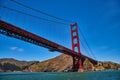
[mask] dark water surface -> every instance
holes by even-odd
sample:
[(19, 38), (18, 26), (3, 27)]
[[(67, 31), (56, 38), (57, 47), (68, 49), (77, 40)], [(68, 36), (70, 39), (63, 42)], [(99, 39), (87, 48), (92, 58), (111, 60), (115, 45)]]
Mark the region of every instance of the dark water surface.
[(26, 72), (28, 73), (24, 72), (6, 72), (0, 73), (0, 80), (120, 80), (120, 71), (103, 71), (99, 72), (85, 72), (81, 73), (77, 72)]

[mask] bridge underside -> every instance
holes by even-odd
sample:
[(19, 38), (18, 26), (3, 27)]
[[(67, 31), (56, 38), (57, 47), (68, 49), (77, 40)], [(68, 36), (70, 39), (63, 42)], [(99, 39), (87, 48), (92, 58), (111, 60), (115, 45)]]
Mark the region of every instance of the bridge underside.
[[(97, 61), (93, 59), (81, 54), (82, 55), (77, 54), (77, 52), (75, 52), (67, 48), (65, 48), (65, 47), (60, 45), (48, 40), (34, 34), (24, 30), (15, 26), (5, 22), (1, 20), (0, 21), (0, 33), (7, 36), (12, 37), (17, 39), (22, 40), (26, 42), (27, 42), (40, 46), (47, 48), (51, 51), (57, 51), (71, 56), (75, 56), (78, 60), (80, 57), (83, 61), (86, 57), (88, 59), (93, 63), (97, 63)], [(75, 70), (76, 72), (76, 69)]]

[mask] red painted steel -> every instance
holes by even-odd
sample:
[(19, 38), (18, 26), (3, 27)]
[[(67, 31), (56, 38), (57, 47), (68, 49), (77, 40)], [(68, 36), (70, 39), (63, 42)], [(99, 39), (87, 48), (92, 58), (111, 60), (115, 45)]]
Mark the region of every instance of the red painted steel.
[[(77, 23), (72, 24), (70, 25), (71, 27), (71, 32), (72, 44), (72, 49), (74, 52), (76, 47), (77, 49), (77, 51), (76, 51), (79, 55), (80, 53), (80, 47), (79, 40), (78, 31), (78, 27)], [(76, 40), (76, 41), (75, 42), (75, 40)]]
[[(70, 25), (71, 29), (71, 33), (72, 45), (72, 50), (76, 52), (77, 52), (78, 55), (82, 56), (80, 50), (80, 45), (78, 31), (78, 27), (77, 23), (72, 24)], [(79, 71), (77, 70), (82, 71), (82, 65), (83, 61), (82, 63), (82, 57), (77, 58), (76, 56), (73, 56), (73, 71)]]
[[(97, 63), (97, 61), (91, 58), (84, 55), (80, 54), (80, 50), (77, 50), (79, 51), (79, 55), (78, 52), (75, 52), (73, 49), (71, 50), (63, 46), (48, 40), (32, 33), (17, 27), (8, 23), (4, 21), (0, 20), (0, 33), (8, 36), (22, 40), (33, 44), (47, 48), (51, 51), (57, 51), (71, 56), (75, 56), (73, 57), (79, 59), (83, 58), (87, 58), (92, 62)], [(72, 47), (75, 48), (73, 47), (78, 46), (79, 49), (78, 41), (77, 46), (76, 44)], [(74, 25), (76, 25), (75, 23)], [(74, 60), (76, 60), (75, 58)], [(78, 65), (77, 63), (76, 65)]]

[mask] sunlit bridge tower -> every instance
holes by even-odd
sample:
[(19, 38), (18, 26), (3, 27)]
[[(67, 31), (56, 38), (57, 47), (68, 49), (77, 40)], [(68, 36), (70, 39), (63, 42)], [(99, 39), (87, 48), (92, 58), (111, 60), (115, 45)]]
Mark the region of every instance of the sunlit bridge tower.
[(72, 45), (72, 50), (76, 52), (77, 52), (78, 55), (80, 55), (80, 57), (72, 56), (73, 58), (73, 65), (72, 70), (75, 71), (82, 72), (83, 71), (82, 66), (82, 58), (80, 50), (80, 45), (78, 31), (78, 27), (77, 23), (72, 24), (70, 25), (71, 29), (71, 33)]

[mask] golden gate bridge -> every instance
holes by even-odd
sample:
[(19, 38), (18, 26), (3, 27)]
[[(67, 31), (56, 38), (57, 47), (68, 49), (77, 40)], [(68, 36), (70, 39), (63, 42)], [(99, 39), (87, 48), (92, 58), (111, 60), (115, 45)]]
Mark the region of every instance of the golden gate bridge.
[[(66, 54), (72, 56), (73, 60), (73, 65), (72, 70), (75, 71), (83, 71), (83, 63), (85, 59), (86, 58), (92, 62), (92, 63), (97, 64), (98, 61), (94, 59), (84, 55), (84, 54), (81, 53), (80, 48), (80, 44), (79, 40), (80, 41), (79, 37), (78, 30), (81, 30), (78, 28), (78, 24), (77, 23), (73, 23), (70, 25), (71, 33), (72, 46), (72, 50), (65, 47), (59, 44), (52, 41), (46, 39), (31, 32), (18, 27), (3, 20), (2, 21), (2, 17), (1, 15), (0, 26), (0, 33), (7, 36), (18, 39), (23, 41), (28, 42), (32, 44), (33, 44), (44, 47), (50, 50), (51, 51), (58, 51), (58, 52)], [(51, 20), (44, 18), (40, 18), (42, 17), (35, 16), (31, 14), (26, 13), (12, 8), (10, 8), (6, 6), (0, 6), (2, 8), (13, 11), (19, 13), (27, 15), (40, 19), (45, 20), (47, 21), (61, 24), (66, 25), (65, 21), (66, 22), (71, 22), (73, 21), (66, 20), (52, 15), (48, 14), (36, 9), (30, 7), (18, 2), (14, 0), (10, 0), (17, 4), (21, 6), (25, 6), (23, 7), (28, 8), (35, 11), (51, 17), (64, 21), (65, 22), (59, 22)], [(76, 50), (77, 48), (77, 52)]]

